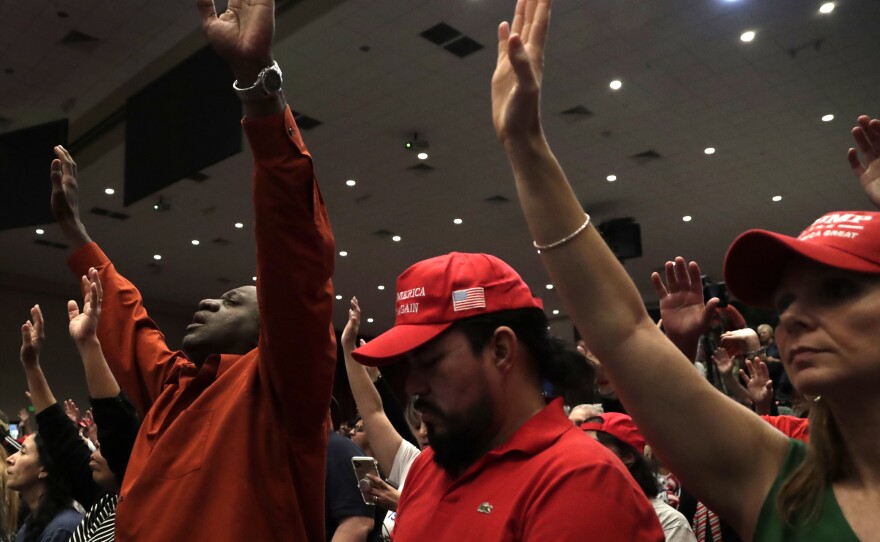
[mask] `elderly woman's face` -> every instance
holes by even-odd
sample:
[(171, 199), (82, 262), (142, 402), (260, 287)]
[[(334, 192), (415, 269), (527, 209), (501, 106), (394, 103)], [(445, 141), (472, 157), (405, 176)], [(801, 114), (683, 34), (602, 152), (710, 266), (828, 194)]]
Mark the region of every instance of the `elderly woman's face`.
[(788, 265), (774, 299), (775, 306), (780, 316), (780, 323), (776, 330), (776, 340), (786, 369), (793, 383), (801, 392), (812, 395), (853, 394), (863, 390), (876, 389), (880, 382), (880, 275), (867, 275), (840, 270), (798, 258)]

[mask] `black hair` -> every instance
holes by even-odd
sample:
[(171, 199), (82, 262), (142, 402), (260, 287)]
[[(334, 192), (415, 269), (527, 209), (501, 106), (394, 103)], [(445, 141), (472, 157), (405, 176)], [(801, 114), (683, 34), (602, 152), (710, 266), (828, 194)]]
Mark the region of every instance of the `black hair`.
[(584, 357), (550, 333), (547, 317), (543, 310), (538, 308), (524, 308), (500, 311), (475, 316), (460, 320), (450, 327), (463, 333), (467, 339), (472, 352), (476, 354), (482, 351), (498, 327), (507, 326), (513, 330), (519, 343), (524, 345), (535, 365), (536, 370), (541, 380), (551, 383), (556, 394), (563, 396), (567, 404), (591, 403), (595, 371)]
[(31, 510), (31, 514), (25, 524), (25, 542), (37, 542), (40, 538), (48, 524), (52, 521), (59, 512), (71, 505), (72, 499), (68, 489), (58, 472), (55, 464), (44, 441), (38, 432), (34, 440), (40, 464), (48, 476), (43, 480), (46, 484), (46, 491), (36, 510)]
[(654, 465), (641, 453), (637, 449), (614, 436), (605, 432), (597, 430), (596, 433), (598, 441), (607, 447), (615, 447), (620, 453), (621, 457), (631, 456), (633, 460), (632, 464), (626, 465), (629, 471), (648, 499), (652, 499), (660, 493), (660, 489)]

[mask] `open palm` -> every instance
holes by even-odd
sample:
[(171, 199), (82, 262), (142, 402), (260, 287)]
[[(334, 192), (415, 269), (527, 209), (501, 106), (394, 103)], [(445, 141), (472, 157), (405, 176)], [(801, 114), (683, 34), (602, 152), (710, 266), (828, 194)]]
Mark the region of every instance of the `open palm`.
[(217, 15), (213, 0), (198, 0), (197, 4), (202, 18), (203, 31), (215, 51), (229, 63), (235, 72), (256, 71), (271, 64), (271, 45), (274, 32), (274, 0), (229, 0), (227, 10)]
[(705, 303), (703, 293), (700, 268), (696, 262), (686, 263), (683, 258), (677, 257), (674, 262), (666, 262), (665, 269), (666, 281), (665, 285), (658, 272), (653, 273), (651, 279), (659, 298), (661, 315), (665, 331), (672, 338), (684, 338), (693, 339), (705, 333), (719, 300), (714, 298)]
[(848, 152), (848, 158), (851, 166), (866, 194), (875, 206), (880, 208), (880, 120), (863, 115), (859, 117), (857, 126), (853, 128), (852, 134), (858, 149), (863, 154), (864, 164), (859, 160), (858, 151), (854, 148), (850, 148)]
[(540, 133), (539, 108), (540, 87), (543, 74), (543, 61), (551, 0), (518, 0), (512, 25), (503, 22), (498, 29), (498, 56), (496, 68), (492, 80), (492, 101), (493, 121), (498, 138), (504, 142), (513, 134)]
[(75, 300), (68, 301), (69, 331), (71, 338), (77, 342), (84, 342), (96, 337), (100, 314), (100, 306), (102, 298), (102, 290), (97, 270), (91, 268), (88, 276), (83, 276), (81, 280), (84, 296), (82, 313)]

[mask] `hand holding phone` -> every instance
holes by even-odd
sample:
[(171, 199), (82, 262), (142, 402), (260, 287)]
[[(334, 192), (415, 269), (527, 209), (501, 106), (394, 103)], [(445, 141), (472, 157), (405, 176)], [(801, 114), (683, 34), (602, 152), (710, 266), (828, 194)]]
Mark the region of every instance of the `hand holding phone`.
[(375, 505), (377, 498), (367, 494), (366, 491), (369, 491), (371, 484), (367, 474), (373, 474), (377, 477), (379, 477), (378, 465), (376, 461), (373, 457), (365, 456), (354, 456), (351, 460), (360, 491), (361, 491), (364, 502), (369, 505)]

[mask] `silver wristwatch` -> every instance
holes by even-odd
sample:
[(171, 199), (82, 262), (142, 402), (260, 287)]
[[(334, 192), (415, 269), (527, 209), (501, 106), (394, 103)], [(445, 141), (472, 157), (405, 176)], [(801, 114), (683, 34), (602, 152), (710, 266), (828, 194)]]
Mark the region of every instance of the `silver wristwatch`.
[(240, 100), (247, 102), (264, 99), (271, 96), (277, 95), (282, 89), (283, 80), (280, 68), (276, 62), (272, 62), (274, 63), (260, 71), (254, 84), (250, 87), (244, 88), (239, 87), (237, 79), (233, 84), (233, 88)]

